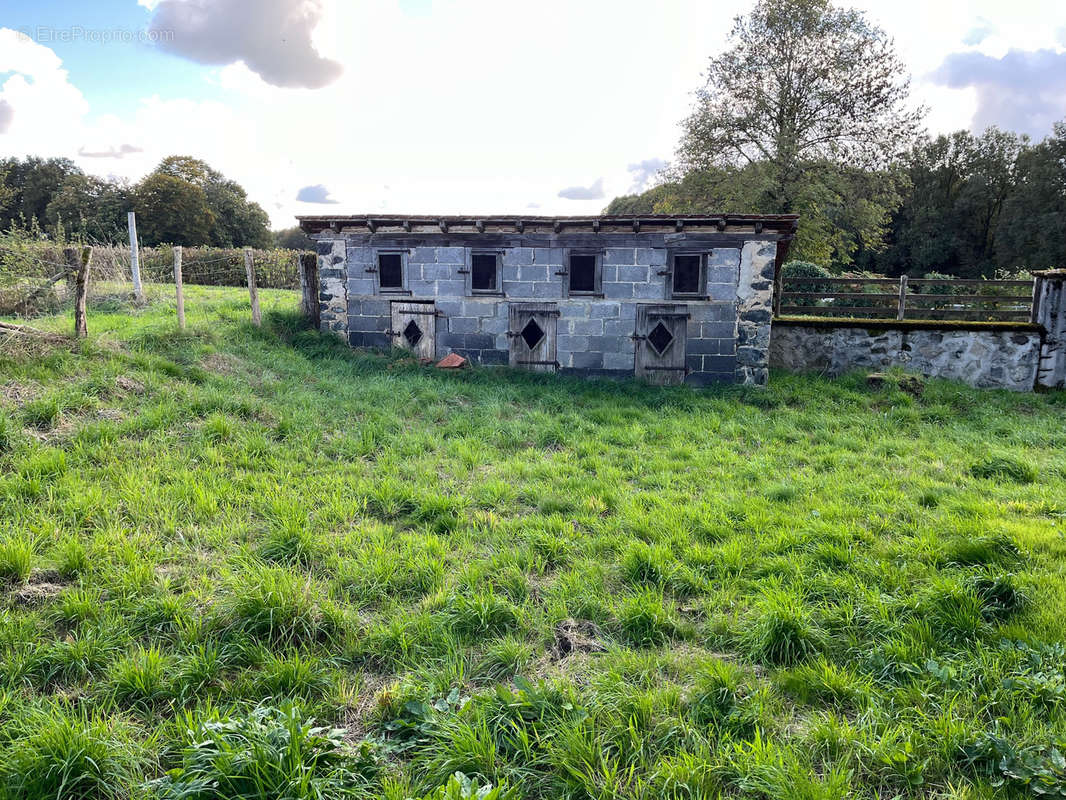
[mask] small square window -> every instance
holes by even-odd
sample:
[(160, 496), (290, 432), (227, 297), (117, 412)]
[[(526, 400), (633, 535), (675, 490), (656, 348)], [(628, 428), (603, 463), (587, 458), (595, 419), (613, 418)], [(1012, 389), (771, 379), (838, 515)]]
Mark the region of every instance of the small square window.
[(672, 285), (672, 293), (673, 297), (684, 296), (701, 296), (704, 292), (704, 257), (700, 254), (678, 254), (673, 256)]
[(379, 287), (381, 291), (402, 290), (404, 285), (403, 280), (403, 256), (399, 253), (378, 253), (378, 273)]
[(473, 293), (499, 293), (499, 286), (498, 253), (471, 253), (471, 289)]
[(570, 295), (596, 294), (601, 292), (599, 260), (596, 254), (572, 253), (569, 256), (568, 279), (568, 291)]

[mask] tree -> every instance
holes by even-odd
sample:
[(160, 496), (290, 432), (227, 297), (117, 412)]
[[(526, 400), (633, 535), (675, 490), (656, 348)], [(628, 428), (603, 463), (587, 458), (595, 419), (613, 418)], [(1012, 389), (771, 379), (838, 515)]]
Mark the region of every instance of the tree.
[(314, 250), (314, 242), (304, 233), (302, 229), (297, 226), (276, 231), (273, 232), (273, 246), (277, 248), (299, 250)]
[(178, 244), (192, 246), (212, 244), (212, 233), (216, 223), (215, 216), (208, 204), (206, 195), (201, 187), (180, 178), (157, 171), (150, 174), (135, 188), (135, 208), (138, 219), (138, 235), (145, 245)]
[(967, 277), (991, 275), (998, 266), (996, 238), (1003, 209), (1015, 190), (1017, 163), (1029, 146), (1025, 137), (991, 128), (977, 137), (965, 130), (920, 141), (904, 159), (904, 167), (911, 188), (893, 217), (890, 226), (889, 246), (882, 252), (865, 259), (864, 266), (884, 273), (922, 275), (931, 271)]
[(243, 246), (270, 247), (271, 239), (268, 215), (259, 205), (248, 200), (245, 190), (236, 182), (228, 179), (203, 161), (189, 156), (169, 156), (160, 163), (155, 172), (185, 181), (201, 188), (214, 217), (211, 233), (211, 244), (222, 247), (239, 247)]
[[(906, 150), (916, 135), (922, 110), (908, 108), (909, 78), (887, 35), (854, 9), (837, 9), (826, 0), (760, 0), (748, 16), (735, 18), (728, 51), (710, 60), (706, 83), (697, 93), (697, 105), (685, 123), (673, 171), (673, 183), (703, 188), (702, 201), (738, 205), (714, 209), (769, 213), (800, 213), (801, 221), (794, 252), (797, 256), (848, 264), (856, 251), (879, 247), (891, 209), (898, 203), (903, 176), (890, 168), (895, 156)], [(676, 195), (682, 206), (672, 211), (695, 210), (690, 191)], [(847, 235), (837, 235), (834, 228), (844, 226)]]
[(84, 174), (70, 159), (62, 158), (43, 159), (38, 157), (28, 157), (23, 160), (10, 158), (0, 162), (0, 174), (5, 174), (5, 182), (9, 199), (0, 210), (0, 226), (7, 229), (12, 223), (26, 227), (34, 220), (45, 226), (47, 206), (69, 176)]
[(128, 187), (120, 183), (82, 174), (72, 174), (65, 180), (46, 207), (45, 217), (49, 226), (54, 229), (61, 227), (78, 238), (102, 242), (120, 242), (126, 235), (126, 213), (132, 206), (132, 194)]
[(1017, 158), (1014, 190), (1005, 201), (996, 223), (995, 253), (1000, 267), (1037, 269), (1066, 268), (1066, 119), (1055, 124), (1053, 134), (1038, 144), (1023, 150)]

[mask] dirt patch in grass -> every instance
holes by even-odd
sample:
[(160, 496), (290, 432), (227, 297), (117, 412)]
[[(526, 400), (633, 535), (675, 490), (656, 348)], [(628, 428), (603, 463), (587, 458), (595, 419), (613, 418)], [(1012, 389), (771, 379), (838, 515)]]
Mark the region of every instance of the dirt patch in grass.
[(4, 402), (19, 406), (37, 397), (40, 393), (39, 387), (33, 386), (12, 381), (0, 385), (0, 397)]
[(236, 374), (242, 370), (242, 363), (237, 359), (230, 355), (218, 352), (209, 354), (201, 359), (201, 365), (206, 370), (220, 374), (230, 376)]
[(127, 394), (142, 395), (145, 393), (145, 386), (139, 381), (133, 378), (123, 375), (116, 377), (115, 383), (116, 387), (122, 392)]
[(12, 587), (8, 595), (13, 606), (20, 607), (36, 607), (46, 603), (60, 594), (68, 584), (56, 570), (39, 570), (33, 572), (26, 583)]
[(575, 653), (605, 652), (606, 648), (602, 640), (602, 633), (596, 624), (587, 620), (566, 619), (558, 623), (554, 628), (554, 638), (552, 648), (552, 656), (555, 661), (560, 661)]
[(382, 691), (393, 681), (394, 677), (372, 673), (363, 675), (355, 702), (349, 705), (343, 718), (344, 739), (351, 743), (356, 743), (365, 737), (369, 731), (368, 719), (376, 708), (381, 703)]

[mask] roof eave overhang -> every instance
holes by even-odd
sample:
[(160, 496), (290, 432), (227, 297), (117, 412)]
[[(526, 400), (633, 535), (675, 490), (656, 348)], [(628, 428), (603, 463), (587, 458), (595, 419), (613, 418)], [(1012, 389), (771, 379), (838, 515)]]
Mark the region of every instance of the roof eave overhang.
[(542, 216), (488, 215), (483, 216), (401, 215), (309, 215), (296, 217), (302, 230), (311, 235), (321, 234), (430, 233), (498, 234), (505, 233), (577, 234), (582, 233), (652, 233), (710, 232), (748, 233), (779, 238), (790, 237), (795, 233), (798, 220), (797, 215), (701, 214), (697, 215), (619, 215), (546, 217)]

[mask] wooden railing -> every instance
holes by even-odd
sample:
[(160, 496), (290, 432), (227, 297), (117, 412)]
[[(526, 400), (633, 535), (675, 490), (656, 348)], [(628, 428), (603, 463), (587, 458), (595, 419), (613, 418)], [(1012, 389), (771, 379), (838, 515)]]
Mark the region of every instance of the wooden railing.
[(786, 277), (780, 280), (780, 290), (775, 297), (775, 313), (780, 316), (814, 316), (904, 320), (909, 319), (972, 321), (1031, 321), (1033, 306), (1033, 281), (968, 279), (910, 278), (904, 276), (898, 279)]

